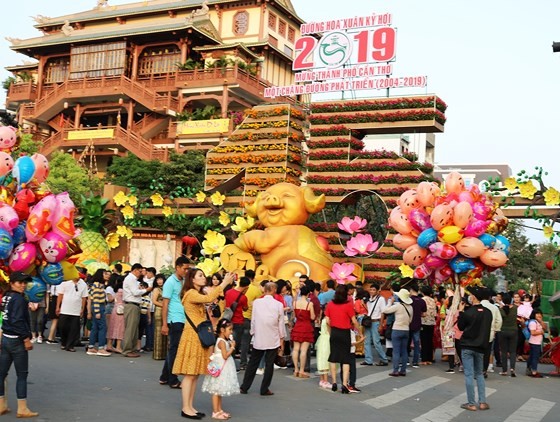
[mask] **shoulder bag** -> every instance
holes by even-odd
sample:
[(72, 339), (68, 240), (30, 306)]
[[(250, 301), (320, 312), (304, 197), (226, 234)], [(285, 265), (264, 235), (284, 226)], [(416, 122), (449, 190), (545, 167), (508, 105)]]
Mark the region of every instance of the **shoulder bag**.
[(369, 315), (364, 315), (361, 321), (361, 325), (366, 328), (368, 328), (372, 326), (372, 321), (371, 317), (374, 311), (376, 306), (379, 299), (379, 294), (373, 306), (372, 310)]
[(240, 292), (237, 298), (230, 306), (225, 308), (223, 314), (222, 313), (222, 318), (227, 319), (231, 321), (231, 320), (236, 309), (238, 305), (238, 303), (240, 299), (244, 292)]
[(187, 313), (185, 313), (186, 318), (189, 323), (193, 329), (198, 335), (200, 341), (203, 348), (208, 348), (214, 345), (216, 341), (215, 335), (211, 321), (207, 319), (202, 322), (196, 327), (189, 317)]

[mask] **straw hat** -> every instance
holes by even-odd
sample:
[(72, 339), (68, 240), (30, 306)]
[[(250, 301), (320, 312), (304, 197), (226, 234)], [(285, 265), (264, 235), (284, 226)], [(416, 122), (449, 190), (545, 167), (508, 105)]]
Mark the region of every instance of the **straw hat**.
[(410, 305), (412, 303), (412, 299), (410, 298), (410, 294), (408, 290), (404, 289), (402, 289), (398, 292), (396, 293), (402, 303)]

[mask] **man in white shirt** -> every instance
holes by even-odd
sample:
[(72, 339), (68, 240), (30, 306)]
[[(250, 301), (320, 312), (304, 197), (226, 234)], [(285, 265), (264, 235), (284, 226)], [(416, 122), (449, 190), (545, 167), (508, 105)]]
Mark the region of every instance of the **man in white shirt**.
[(269, 389), (272, 379), (274, 370), (273, 365), (279, 349), (283, 350), (284, 339), (286, 335), (284, 317), (284, 310), (282, 305), (279, 301), (275, 300), (273, 296), (276, 291), (276, 283), (269, 282), (264, 287), (264, 297), (254, 300), (252, 306), (251, 335), (253, 335), (253, 350), (244, 377), (240, 390), (241, 394), (246, 394), (251, 386), (262, 357), (265, 356), (265, 369), (263, 378), (260, 389), (261, 396), (270, 396), (274, 394)]
[(492, 348), (494, 340), (496, 335), (501, 329), (503, 321), (501, 314), (498, 307), (493, 304), (489, 302), (491, 295), (491, 290), (487, 288), (483, 290), (483, 300), (479, 303), (484, 307), (488, 309), (492, 312), (492, 322), (488, 346), (484, 354), (484, 375), (486, 376), (487, 371), (494, 372), (493, 366), (490, 362)]
[(123, 282), (123, 296), (124, 306), (125, 332), (122, 347), (123, 349), (122, 356), (130, 358), (137, 358), (141, 356), (136, 350), (139, 329), (140, 313), (140, 306), (143, 295), (152, 291), (152, 286), (145, 289), (140, 288), (138, 279), (142, 272), (143, 268), (141, 264), (137, 263), (132, 266), (130, 273), (125, 278)]
[(384, 325), (385, 314), (383, 312), (387, 305), (385, 299), (379, 292), (379, 284), (373, 282), (369, 287), (369, 292), (370, 296), (367, 303), (368, 315), (371, 319), (371, 327), (364, 327), (365, 337), (364, 349), (365, 353), (365, 359), (360, 365), (373, 366), (372, 342), (379, 356), (380, 360), (375, 366), (388, 366), (388, 359), (381, 343), (380, 334), (380, 330)]
[(75, 352), (75, 345), (79, 342), (80, 336), (80, 318), (83, 314), (89, 294), (87, 284), (78, 277), (76, 272), (76, 279), (62, 282), (58, 287), (57, 295), (56, 314), (60, 316), (58, 324), (61, 337), (61, 349), (71, 352)]

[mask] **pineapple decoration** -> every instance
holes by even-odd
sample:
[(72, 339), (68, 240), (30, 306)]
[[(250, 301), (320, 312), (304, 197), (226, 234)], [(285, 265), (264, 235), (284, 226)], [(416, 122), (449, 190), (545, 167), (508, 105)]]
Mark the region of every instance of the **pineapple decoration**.
[(103, 234), (105, 229), (105, 226), (109, 221), (112, 210), (107, 210), (108, 199), (97, 196), (90, 195), (89, 197), (82, 196), (80, 207), (80, 211), (81, 215), (79, 219), (82, 231), (77, 238), (79, 246), (82, 252), (78, 257), (77, 264), (86, 267), (87, 261), (94, 260), (101, 263), (109, 264), (110, 258), (109, 256), (110, 252), (109, 246)]

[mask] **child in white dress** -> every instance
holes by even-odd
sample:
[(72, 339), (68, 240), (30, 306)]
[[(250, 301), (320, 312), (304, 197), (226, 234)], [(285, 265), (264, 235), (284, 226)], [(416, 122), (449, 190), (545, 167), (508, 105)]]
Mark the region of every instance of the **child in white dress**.
[(231, 396), (240, 392), (235, 363), (232, 356), (235, 350), (235, 342), (231, 340), (233, 329), (233, 324), (228, 319), (222, 319), (217, 322), (216, 334), (217, 340), (215, 345), (214, 352), (211, 356), (211, 362), (210, 366), (221, 368), (218, 376), (206, 375), (202, 385), (202, 391), (212, 394), (212, 400), (213, 410), (212, 419), (223, 420), (229, 419), (231, 416), (222, 409), (222, 396)]
[(328, 382), (329, 366), (328, 358), (330, 353), (330, 331), (325, 318), (322, 318), (320, 335), (316, 343), (316, 359), (317, 371), (320, 375), (319, 387), (329, 390), (332, 388), (332, 384)]

